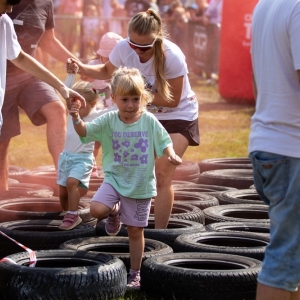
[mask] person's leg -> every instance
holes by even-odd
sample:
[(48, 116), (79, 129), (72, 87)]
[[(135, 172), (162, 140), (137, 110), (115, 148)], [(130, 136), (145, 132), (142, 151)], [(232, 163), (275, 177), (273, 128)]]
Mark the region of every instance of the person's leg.
[(47, 133), (46, 131), (47, 138), (48, 148), (51, 155), (56, 169), (57, 169), (59, 156), (62, 151), (63, 151), (64, 147), (66, 132), (66, 109), (62, 101), (55, 101), (46, 104), (41, 107), (38, 113), (42, 114), (46, 120), (47, 124)]
[(90, 205), (90, 212), (91, 216), (99, 220), (101, 220), (107, 217), (110, 213), (114, 211), (115, 207), (112, 209), (106, 205), (100, 202), (96, 201), (92, 201)]
[[(167, 227), (169, 219), (171, 213), (174, 200), (174, 194), (172, 184), (172, 180), (176, 167), (167, 160), (169, 159), (165, 156), (156, 159), (155, 165), (155, 169), (157, 181), (157, 195), (154, 202), (155, 228), (158, 229), (164, 229)], [(182, 157), (188, 146), (188, 140), (182, 135), (178, 133), (169, 134), (173, 142), (173, 146), (175, 151), (178, 156)]]
[(67, 180), (67, 188), (66, 186), (68, 198), (67, 202), (68, 206), (65, 206), (66, 213), (63, 220), (61, 225), (60, 225), (59, 229), (64, 230), (69, 230), (74, 228), (82, 222), (82, 220), (78, 214), (78, 208), (80, 196), (80, 194), (78, 190), (79, 180), (75, 179), (76, 178), (69, 177)]
[(145, 243), (144, 238), (144, 229), (141, 227), (131, 226), (127, 225), (127, 229), (129, 240), (130, 260), (130, 269), (135, 271), (139, 271), (141, 267), (143, 253), (144, 251), (144, 247)]
[(64, 211), (68, 211), (69, 210), (68, 197), (68, 192), (66, 187), (64, 186), (59, 185), (59, 197), (61, 206)]
[(254, 180), (256, 189), (262, 200), (269, 206), (270, 226), (270, 242), (266, 248), (265, 254), (261, 270), (258, 275), (257, 300), (285, 299), (290, 300), (299, 300), (300, 291), (295, 291), (299, 288), (300, 278), (300, 239), (299, 235), (300, 205), (299, 199), (300, 189), (299, 185), (300, 175), (300, 159), (260, 151), (249, 154), (253, 167)]
[(292, 292), (285, 290), (272, 287), (262, 284), (258, 283), (257, 287), (256, 300), (300, 300), (300, 290), (299, 288), (297, 292)]
[(68, 202), (68, 210), (73, 212), (78, 210), (78, 208), (80, 196), (79, 189), (78, 191), (79, 180), (75, 179), (76, 178), (69, 177), (67, 180), (67, 184)]
[[(90, 210), (91, 216), (98, 219), (99, 220), (101, 220), (108, 217), (107, 222), (109, 221), (109, 217), (114, 217), (115, 214), (120, 212), (119, 211), (120, 206), (119, 204), (120, 200), (120, 196), (113, 187), (109, 184), (105, 182), (104, 182), (96, 192), (91, 202), (90, 206)], [(118, 223), (117, 227), (121, 226), (120, 225), (120, 222), (119, 218), (117, 219)], [(106, 226), (104, 227), (107, 227), (107, 223)]]
[(0, 143), (0, 190), (8, 190), (8, 176), (9, 170), (8, 151), (9, 147), (10, 139), (8, 139)]
[(8, 154), (10, 141), (13, 137), (18, 135), (22, 132), (20, 130), (19, 111), (17, 103), (18, 94), (22, 89), (22, 85), (19, 81), (18, 84), (14, 83), (14, 86), (11, 86), (12, 81), (11, 76), (7, 76), (7, 82), (4, 100), (3, 105), (1, 110), (3, 119), (3, 122), (0, 135), (0, 190), (8, 190), (9, 164)]
[(25, 82), (18, 98), (18, 105), (24, 110), (31, 121), (36, 126), (47, 124), (47, 129), (46, 133), (49, 152), (52, 156), (55, 167), (57, 170), (59, 155), (63, 151), (64, 147), (66, 132), (66, 106), (53, 88), (44, 82), (33, 77)]

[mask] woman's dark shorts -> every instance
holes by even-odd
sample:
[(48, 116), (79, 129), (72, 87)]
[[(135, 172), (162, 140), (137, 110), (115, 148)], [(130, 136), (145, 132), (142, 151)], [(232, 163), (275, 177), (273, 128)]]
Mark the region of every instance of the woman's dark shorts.
[(179, 133), (183, 135), (188, 141), (189, 142), (189, 146), (198, 146), (200, 143), (200, 136), (199, 132), (198, 117), (196, 120), (192, 121), (188, 121), (179, 119), (169, 120), (159, 120), (160, 122), (167, 131), (170, 134), (175, 133)]

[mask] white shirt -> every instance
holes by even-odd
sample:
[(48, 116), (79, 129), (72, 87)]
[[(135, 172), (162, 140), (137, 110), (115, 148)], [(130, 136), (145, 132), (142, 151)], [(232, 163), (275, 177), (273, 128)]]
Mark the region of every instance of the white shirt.
[[(65, 144), (64, 151), (71, 153), (89, 153), (93, 152), (94, 148), (94, 142), (92, 142), (85, 144), (81, 143), (79, 135), (76, 132), (73, 123), (72, 118), (69, 114), (68, 118), (67, 129)], [(105, 109), (100, 111), (100, 110), (93, 109), (89, 115), (81, 119), (85, 122), (90, 122), (92, 121), (99, 116), (107, 112), (109, 110)]]
[(282, 155), (300, 158), (300, 87), (296, 70), (300, 70), (300, 0), (260, 0), (254, 10), (252, 28), (252, 49), (251, 47), (253, 68), (258, 91), (258, 95), (256, 103), (256, 111), (252, 118), (251, 132), (249, 143), (249, 152), (256, 151), (264, 151)]
[(16, 59), (20, 53), (21, 48), (17, 40), (17, 37), (13, 25), (12, 20), (5, 14), (0, 15), (0, 131), (2, 126), (3, 122), (1, 110), (3, 105), (5, 89), (6, 81), (6, 71), (7, 59), (10, 60)]
[[(164, 47), (166, 56), (165, 69), (165, 79), (171, 79), (183, 76), (184, 80), (183, 88), (180, 100), (178, 106), (174, 108), (150, 105), (146, 108), (151, 112), (160, 120), (164, 120), (179, 119), (188, 121), (192, 121), (198, 118), (198, 103), (194, 92), (192, 91), (188, 77), (188, 70), (184, 55), (180, 48), (175, 44), (167, 40), (164, 40)], [(116, 67), (124, 66), (139, 69), (147, 84), (154, 91), (156, 90), (155, 85), (155, 73), (153, 67), (153, 57), (145, 63), (141, 63), (139, 57), (133, 49), (128, 44), (127, 40), (125, 39), (117, 44), (109, 55), (110, 62)]]

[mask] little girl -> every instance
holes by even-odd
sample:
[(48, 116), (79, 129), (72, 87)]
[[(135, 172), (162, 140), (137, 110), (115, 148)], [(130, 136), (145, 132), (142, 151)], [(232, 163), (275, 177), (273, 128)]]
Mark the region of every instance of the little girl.
[[(97, 51), (97, 55), (87, 63), (90, 65), (105, 64), (109, 59), (109, 54), (117, 44), (117, 43), (123, 39), (121, 36), (113, 32), (106, 32), (101, 38), (99, 43), (99, 47)], [(96, 91), (99, 96), (97, 104), (96, 109), (100, 110), (112, 107), (113, 105), (110, 95), (111, 93), (110, 82), (105, 80), (96, 80), (83, 75), (80, 76), (82, 80), (90, 81), (93, 87)], [(94, 150), (95, 162), (91, 176), (97, 177), (98, 175), (97, 169), (96, 160), (101, 144), (96, 140)]]
[(152, 96), (145, 88), (145, 84), (142, 75), (137, 69), (124, 67), (116, 70), (113, 75), (111, 83), (112, 92), (111, 96), (118, 110), (110, 111), (88, 123), (81, 121), (76, 104), (71, 110), (75, 130), (81, 138), (81, 142), (88, 143), (99, 139), (102, 145), (102, 162), (105, 175), (103, 183), (93, 197), (90, 208), (92, 216), (98, 219), (103, 219), (107, 217), (105, 228), (108, 235), (116, 235), (120, 231), (121, 222), (127, 225), (129, 240), (131, 269), (129, 274), (127, 288), (132, 289), (140, 289), (140, 270), (144, 248), (144, 233), (143, 228), (147, 226), (151, 203), (151, 198), (156, 196), (156, 181), (154, 168), (155, 156), (166, 155), (171, 164), (178, 165), (183, 161), (175, 154), (170, 136), (157, 119), (144, 108), (152, 100)]
[[(58, 166), (57, 184), (59, 185), (59, 196), (61, 205), (63, 210), (67, 211), (65, 215), (62, 223), (59, 228), (62, 230), (69, 230), (79, 225), (82, 221), (78, 213), (78, 206), (80, 197), (85, 195), (87, 191), (92, 170), (94, 163), (94, 157), (93, 153), (94, 145), (94, 141), (83, 145), (73, 127), (72, 117), (68, 117), (68, 122), (66, 138), (64, 150), (60, 155)], [(78, 100), (73, 104), (79, 109), (78, 114), (86, 121), (91, 121), (96, 117), (106, 112), (95, 110), (98, 96), (89, 82), (79, 81), (73, 85), (72, 89), (76, 91), (86, 99), (86, 107), (82, 108)]]

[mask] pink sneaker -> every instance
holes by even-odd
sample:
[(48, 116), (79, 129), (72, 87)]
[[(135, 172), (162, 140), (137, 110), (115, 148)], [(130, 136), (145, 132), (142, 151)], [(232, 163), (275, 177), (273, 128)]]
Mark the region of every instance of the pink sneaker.
[(119, 213), (120, 207), (120, 203), (119, 201), (117, 205), (116, 203), (116, 208), (114, 212), (108, 215), (107, 220), (106, 218), (105, 229), (107, 234), (111, 236), (114, 236), (118, 234), (121, 228), (120, 215), (120, 211)]
[(69, 230), (74, 228), (82, 222), (82, 219), (77, 215), (72, 214), (69, 213), (65, 214), (65, 215), (61, 225), (60, 224), (59, 229), (64, 230)]
[(139, 290), (140, 288), (140, 272), (136, 272), (135, 274), (131, 274), (131, 276), (129, 273), (127, 280), (127, 290)]

